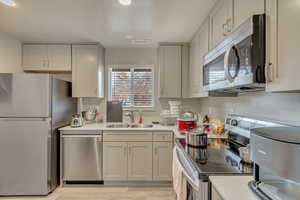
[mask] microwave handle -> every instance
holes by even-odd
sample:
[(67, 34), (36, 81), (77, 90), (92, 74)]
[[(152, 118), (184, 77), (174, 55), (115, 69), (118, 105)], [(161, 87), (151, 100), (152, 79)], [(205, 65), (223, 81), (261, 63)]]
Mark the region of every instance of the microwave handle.
[(232, 50), (236, 50), (234, 45), (233, 45), (231, 46), (229, 47), (231, 48), (227, 48), (229, 49), (225, 52), (224, 61), (224, 69), (226, 78), (230, 83), (234, 82), (234, 81), (238, 74), (240, 66), (239, 59), (237, 65), (238, 65), (237, 68), (236, 74), (233, 76), (232, 77), (229, 71), (229, 57)]

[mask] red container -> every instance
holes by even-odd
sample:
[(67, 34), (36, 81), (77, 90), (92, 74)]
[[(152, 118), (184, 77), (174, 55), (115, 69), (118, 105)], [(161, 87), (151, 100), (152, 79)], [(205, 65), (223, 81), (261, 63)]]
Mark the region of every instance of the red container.
[(178, 130), (181, 131), (186, 131), (192, 129), (196, 129), (197, 127), (197, 120), (195, 119), (190, 119), (186, 118), (188, 119), (178, 119)]

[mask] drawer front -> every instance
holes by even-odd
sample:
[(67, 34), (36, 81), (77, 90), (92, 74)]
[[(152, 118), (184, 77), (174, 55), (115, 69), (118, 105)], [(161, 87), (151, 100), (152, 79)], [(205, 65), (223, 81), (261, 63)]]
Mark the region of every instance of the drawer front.
[(103, 141), (121, 141), (119, 142), (128, 141), (152, 141), (152, 132), (134, 131), (105, 131), (103, 134)]
[(68, 130), (64, 131), (61, 131), (61, 134), (66, 135), (97, 135), (102, 134), (102, 132), (97, 130)]
[(158, 141), (156, 142), (165, 141), (172, 142), (173, 140), (173, 133), (171, 132), (154, 132), (153, 135), (153, 141)]

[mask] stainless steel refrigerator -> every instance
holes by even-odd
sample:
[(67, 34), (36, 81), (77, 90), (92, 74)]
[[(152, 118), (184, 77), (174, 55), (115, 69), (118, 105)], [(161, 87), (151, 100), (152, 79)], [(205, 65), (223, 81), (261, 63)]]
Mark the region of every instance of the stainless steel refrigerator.
[(42, 74), (0, 74), (0, 195), (6, 196), (15, 195), (46, 195), (55, 189), (59, 182), (59, 135), (57, 134), (58, 128), (68, 124), (71, 119), (71, 115), (76, 112), (76, 100), (71, 98), (71, 83), (56, 79), (52, 75)]

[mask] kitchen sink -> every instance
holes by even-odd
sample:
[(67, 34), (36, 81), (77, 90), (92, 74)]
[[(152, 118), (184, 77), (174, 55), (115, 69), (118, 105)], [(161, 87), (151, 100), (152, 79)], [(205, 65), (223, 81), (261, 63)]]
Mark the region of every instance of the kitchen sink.
[(108, 124), (107, 123), (106, 128), (129, 128), (129, 124)]
[(130, 125), (129, 128), (153, 128), (153, 125), (151, 124), (132, 124), (134, 125)]
[(108, 124), (107, 123), (106, 128), (153, 128), (153, 125), (151, 124)]

